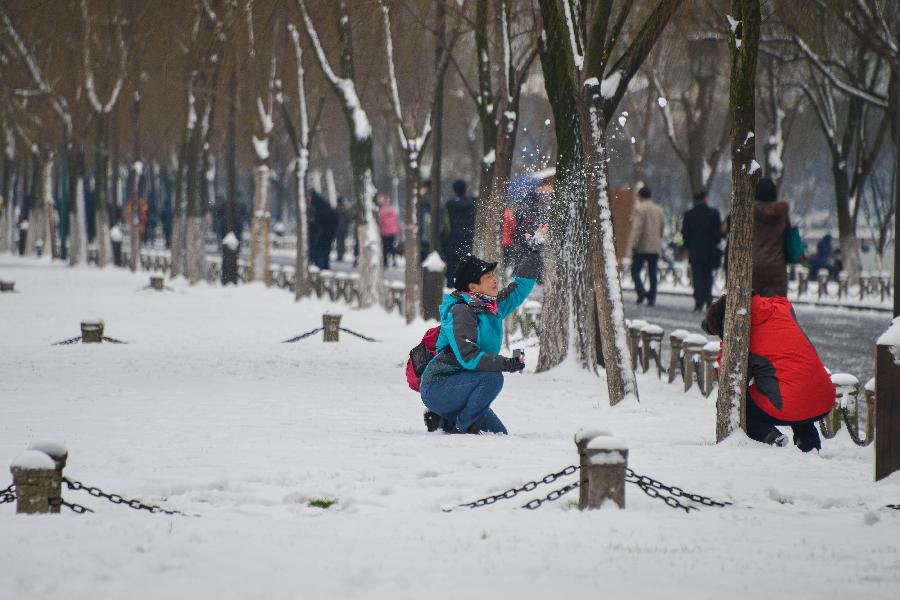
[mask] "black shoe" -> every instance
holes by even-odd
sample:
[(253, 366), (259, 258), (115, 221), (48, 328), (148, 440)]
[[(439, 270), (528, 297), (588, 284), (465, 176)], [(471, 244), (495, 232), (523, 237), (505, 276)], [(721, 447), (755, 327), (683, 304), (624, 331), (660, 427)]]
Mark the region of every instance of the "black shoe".
[(641, 305), (643, 302), (645, 298), (646, 297), (638, 293), (636, 303), (637, 305)]
[(802, 452), (807, 453), (813, 450), (820, 451), (821, 449), (821, 441), (817, 433), (814, 429), (815, 436), (803, 437), (794, 436), (794, 443)]
[(440, 428), (440, 424), (441, 418), (437, 413), (430, 411), (424, 413), (424, 421), (428, 432), (433, 432)]
[(768, 433), (763, 441), (767, 444), (775, 446), (782, 447), (786, 446), (788, 442), (787, 436), (782, 433), (774, 427), (772, 427), (771, 431)]
[(467, 434), (479, 434), (480, 432), (480, 427), (478, 423), (476, 422), (471, 425), (466, 431)]

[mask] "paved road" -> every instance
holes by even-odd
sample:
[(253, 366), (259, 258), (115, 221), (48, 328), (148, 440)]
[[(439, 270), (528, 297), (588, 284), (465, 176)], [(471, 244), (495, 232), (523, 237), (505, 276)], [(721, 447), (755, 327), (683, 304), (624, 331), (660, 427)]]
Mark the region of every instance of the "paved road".
[[(812, 341), (826, 366), (834, 372), (846, 372), (857, 376), (864, 384), (873, 374), (875, 341), (891, 322), (891, 313), (845, 309), (836, 309), (798, 305), (796, 311), (800, 324)], [(693, 298), (686, 296), (658, 295), (656, 307), (635, 304), (636, 296), (632, 291), (625, 291), (625, 311), (628, 318), (639, 318), (662, 326), (667, 332), (677, 328), (683, 328), (693, 332), (701, 333), (700, 326), (701, 316), (692, 312)]]

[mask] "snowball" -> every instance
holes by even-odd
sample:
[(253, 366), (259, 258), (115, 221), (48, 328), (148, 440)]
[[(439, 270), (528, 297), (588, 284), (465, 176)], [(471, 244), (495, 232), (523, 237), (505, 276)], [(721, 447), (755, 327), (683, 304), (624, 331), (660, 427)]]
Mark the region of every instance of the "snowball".
[(440, 272), (445, 271), (446, 265), (438, 253), (435, 251), (430, 253), (426, 259), (422, 264), (422, 267), (429, 272)]
[(237, 251), (239, 246), (239, 242), (234, 232), (230, 232), (224, 236), (222, 244), (233, 252)]
[(55, 470), (55, 463), (46, 453), (36, 450), (27, 450), (17, 456), (15, 460), (10, 464), (11, 468), (38, 470)]
[(665, 108), (668, 104), (667, 99), (661, 96), (657, 99), (657, 103), (660, 108)]
[(123, 238), (123, 234), (121, 229), (117, 224), (110, 229), (110, 240), (113, 242), (121, 242)]

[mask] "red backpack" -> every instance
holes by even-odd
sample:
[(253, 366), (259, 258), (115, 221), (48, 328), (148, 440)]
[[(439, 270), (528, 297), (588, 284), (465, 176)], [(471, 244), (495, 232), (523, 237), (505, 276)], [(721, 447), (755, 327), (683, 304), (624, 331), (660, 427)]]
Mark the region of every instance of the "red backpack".
[(436, 344), (441, 330), (440, 325), (427, 330), (422, 338), (421, 342), (410, 351), (406, 369), (406, 376), (409, 387), (416, 392), (420, 392), (420, 379), (430, 361), (436, 354)]

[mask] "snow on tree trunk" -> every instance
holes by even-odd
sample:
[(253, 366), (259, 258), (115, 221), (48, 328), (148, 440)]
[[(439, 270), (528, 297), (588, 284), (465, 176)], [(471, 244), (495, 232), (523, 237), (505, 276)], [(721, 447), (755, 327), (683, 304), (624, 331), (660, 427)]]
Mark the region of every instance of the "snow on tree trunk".
[(55, 259), (59, 256), (57, 245), (57, 232), (55, 216), (55, 204), (53, 196), (53, 190), (52, 173), (54, 161), (50, 156), (43, 165), (42, 180), (42, 196), (44, 220), (43, 235), (43, 248), (46, 257)]
[(191, 215), (187, 218), (186, 227), (187, 265), (187, 275), (189, 283), (193, 285), (204, 279), (205, 273), (206, 258), (205, 254), (205, 222), (202, 216)]
[(296, 251), (294, 264), (295, 274), (295, 301), (309, 295), (310, 289), (308, 274), (309, 263), (308, 246), (308, 218), (306, 200), (306, 181), (308, 169), (308, 151), (302, 150), (297, 162), (297, 167), (295, 172), (296, 182), (296, 191), (294, 199), (294, 207), (296, 222)]
[(352, 176), (352, 188), (355, 201), (357, 224), (357, 237), (360, 249), (359, 263), (360, 281), (360, 307), (368, 307), (376, 302), (385, 307), (386, 296), (383, 275), (381, 241), (373, 204), (376, 191), (373, 182), (372, 129), (369, 118), (360, 101), (353, 75), (352, 33), (344, 2), (338, 3), (341, 16), (339, 20), (343, 77), (337, 75), (332, 69), (307, 10), (304, 0), (298, 0), (307, 33), (321, 70), (341, 102), (350, 135), (350, 157)]
[(251, 227), (250, 281), (261, 281), (269, 286), (269, 222), (270, 218), (269, 207), (269, 190), (270, 186), (269, 173), (269, 167), (265, 164), (259, 164), (255, 171), (255, 188), (253, 202), (253, 211)]
[(731, 59), (731, 76), (729, 110), (731, 115), (732, 175), (731, 224), (729, 238), (727, 297), (723, 347), (717, 401), (716, 438), (718, 443), (741, 427), (745, 427), (744, 418), (746, 397), (752, 277), (752, 256), (753, 224), (752, 203), (760, 171), (755, 161), (755, 82), (760, 23), (760, 0), (732, 0), (731, 5), (729, 44)]
[(95, 234), (95, 245), (97, 249), (97, 265), (101, 268), (108, 264), (111, 253), (111, 242), (109, 236), (108, 207), (109, 165), (109, 151), (107, 146), (106, 131), (107, 113), (97, 113), (97, 139), (95, 149), (96, 164), (95, 179), (95, 217), (96, 221)]
[(131, 183), (131, 188), (129, 191), (129, 196), (131, 200), (131, 217), (129, 225), (131, 253), (129, 266), (131, 271), (135, 272), (139, 270), (140, 266), (140, 200), (139, 196), (140, 184), (140, 180), (143, 169), (143, 164), (137, 159), (132, 166)]
[(421, 295), (422, 273), (419, 228), (418, 220), (419, 208), (419, 195), (420, 181), (417, 156), (406, 160), (406, 175), (405, 232), (404, 256), (405, 262), (405, 289), (404, 312), (407, 323), (411, 323), (418, 317), (421, 304)]
[(581, 130), (584, 159), (588, 214), (588, 222), (594, 224), (589, 229), (590, 237), (589, 249), (594, 278), (594, 291), (601, 337), (601, 345), (606, 371), (610, 406), (614, 405), (629, 397), (638, 398), (637, 385), (631, 362), (616, 252), (608, 185), (608, 161), (609, 157), (605, 126), (598, 105), (601, 99), (599, 82), (594, 78), (584, 84), (584, 99), (581, 105)]
[(84, 180), (80, 176), (76, 178), (74, 194), (74, 221), (75, 225), (71, 232), (69, 253), (70, 265), (74, 266), (79, 264), (83, 265), (87, 265), (87, 251), (88, 239), (84, 189)]

